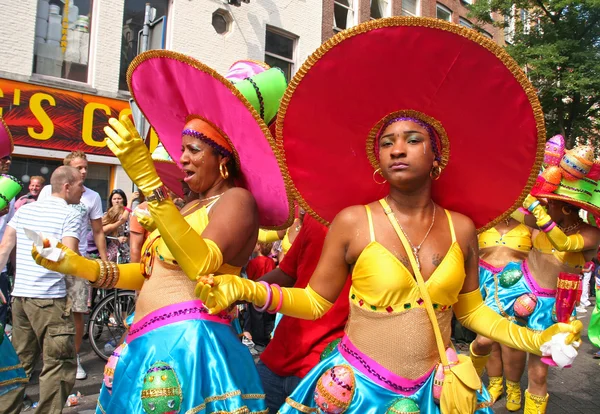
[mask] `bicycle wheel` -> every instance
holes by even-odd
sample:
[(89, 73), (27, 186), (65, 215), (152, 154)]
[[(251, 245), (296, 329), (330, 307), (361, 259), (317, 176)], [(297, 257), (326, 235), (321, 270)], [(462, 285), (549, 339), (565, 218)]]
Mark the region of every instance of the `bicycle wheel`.
[(125, 323), (126, 318), (134, 312), (135, 304), (135, 293), (132, 291), (115, 291), (107, 295), (93, 310), (89, 320), (88, 331), (90, 344), (95, 353), (104, 360), (108, 360), (113, 351), (121, 342), (123, 336), (127, 330)]

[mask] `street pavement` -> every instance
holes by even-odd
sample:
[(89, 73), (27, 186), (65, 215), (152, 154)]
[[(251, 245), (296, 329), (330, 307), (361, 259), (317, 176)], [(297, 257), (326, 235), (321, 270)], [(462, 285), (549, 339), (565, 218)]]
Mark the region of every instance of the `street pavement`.
[[(592, 346), (587, 338), (587, 327), (593, 307), (589, 307), (587, 314), (580, 314), (580, 318), (585, 326), (580, 354), (571, 368), (564, 369), (550, 368), (548, 379), (550, 397), (547, 414), (600, 414), (600, 360), (594, 360), (592, 354), (597, 350)], [(77, 406), (64, 408), (64, 413), (73, 413), (90, 414), (94, 412), (103, 377), (104, 361), (97, 357), (89, 345), (88, 341), (84, 341), (80, 355), (82, 363), (88, 374), (88, 379), (76, 382), (73, 393), (79, 392), (83, 395)], [(37, 401), (39, 394), (38, 377), (40, 366), (34, 373), (33, 380), (27, 388), (27, 394), (33, 401)], [(502, 414), (511, 413), (504, 407), (505, 399), (503, 396), (493, 407), (495, 413)], [(524, 391), (527, 386), (527, 374), (525, 373), (521, 385)], [(34, 409), (28, 409), (23, 412), (33, 413)], [(523, 413), (522, 409), (516, 413)], [(487, 383), (486, 377), (483, 383)]]

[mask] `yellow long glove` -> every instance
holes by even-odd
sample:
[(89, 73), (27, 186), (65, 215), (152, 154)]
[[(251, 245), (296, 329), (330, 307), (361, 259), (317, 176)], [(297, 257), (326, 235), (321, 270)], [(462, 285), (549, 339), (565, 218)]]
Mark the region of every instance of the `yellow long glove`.
[[(97, 261), (88, 259), (83, 257), (59, 242), (56, 246), (62, 249), (65, 253), (64, 257), (58, 262), (51, 261), (42, 257), (39, 253), (34, 245), (32, 249), (32, 256), (37, 264), (53, 271), (85, 279), (93, 283), (97, 280), (100, 274), (100, 267)], [(115, 287), (121, 289), (136, 290), (140, 290), (145, 280), (141, 273), (139, 264), (135, 263), (129, 264), (119, 264), (118, 266), (120, 273), (119, 279)]]
[[(567, 236), (558, 226), (554, 226), (549, 232), (545, 232), (553, 247), (562, 252), (579, 252), (583, 250), (584, 246), (584, 240), (580, 233)], [(536, 219), (536, 224), (541, 227), (549, 223), (552, 219), (546, 211), (541, 205), (537, 205), (532, 212)], [(529, 195), (525, 200), (523, 204), (524, 208), (529, 208), (537, 199), (533, 196)]]
[[(155, 224), (167, 246), (181, 268), (190, 279), (195, 281), (198, 275), (204, 275), (216, 272), (223, 263), (222, 253), (214, 241), (203, 239), (181, 215), (171, 200), (159, 201), (148, 201), (148, 207)], [(130, 119), (128, 115), (122, 115), (119, 121), (113, 118), (109, 120), (110, 127), (103, 128), (107, 136), (107, 145), (118, 158), (131, 179), (148, 198), (153, 191), (163, 185), (157, 174), (149, 152)]]
[[(199, 282), (196, 288), (196, 294), (204, 303), (211, 313), (217, 313), (238, 301), (251, 302), (260, 307), (264, 306), (268, 296), (267, 289), (263, 284), (255, 282), (232, 275), (214, 276), (214, 282), (212, 286)], [(279, 313), (301, 319), (315, 320), (320, 318), (334, 305), (314, 291), (309, 285), (305, 289), (295, 288), (282, 288), (283, 296), (283, 303)], [(269, 310), (274, 311), (281, 300), (278, 289), (272, 288), (273, 298)]]
[(279, 237), (278, 231), (274, 230), (267, 230), (259, 229), (258, 238), (257, 242), (262, 243), (272, 243), (281, 240), (280, 235)]
[(133, 212), (138, 222), (144, 229), (150, 233), (156, 229), (156, 225), (149, 211), (147, 210), (136, 208)]
[(485, 305), (482, 299), (481, 293), (478, 289), (471, 292), (459, 295), (458, 301), (453, 307), (455, 315), (462, 325), (480, 334), (510, 347), (541, 356), (540, 346), (549, 340), (556, 334), (566, 332), (572, 334), (566, 337), (565, 344), (580, 340), (580, 334), (583, 326), (579, 319), (568, 324), (556, 323), (540, 333), (531, 331), (504, 318)]

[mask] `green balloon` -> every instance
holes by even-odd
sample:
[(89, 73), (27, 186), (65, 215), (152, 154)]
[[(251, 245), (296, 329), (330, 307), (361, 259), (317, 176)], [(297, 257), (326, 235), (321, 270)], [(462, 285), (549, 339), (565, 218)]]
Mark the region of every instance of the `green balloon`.
[(152, 414), (178, 413), (181, 407), (182, 395), (182, 391), (173, 368), (168, 364), (159, 361), (152, 365), (145, 375), (141, 398), (142, 398), (142, 407), (146, 413)]
[(503, 271), (500, 275), (499, 280), (499, 284), (504, 288), (509, 288), (516, 284), (523, 276), (523, 272), (519, 269), (508, 269)]
[(386, 412), (386, 414), (419, 414), (420, 410), (417, 404), (412, 399), (408, 398), (400, 398), (395, 401), (392, 405)]

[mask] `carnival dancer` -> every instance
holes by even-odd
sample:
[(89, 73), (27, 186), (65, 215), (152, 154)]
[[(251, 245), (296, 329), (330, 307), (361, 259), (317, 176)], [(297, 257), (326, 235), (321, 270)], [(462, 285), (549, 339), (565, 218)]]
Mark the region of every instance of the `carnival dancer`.
[[(478, 240), (480, 256), (479, 273), (480, 289), (484, 300), (496, 282), (497, 275), (509, 262), (521, 262), (526, 259), (532, 246), (531, 231), (528, 227), (510, 217), (493, 227), (478, 235)], [(506, 376), (506, 386), (507, 390), (506, 407), (509, 411), (515, 411), (521, 408), (521, 398), (520, 381), (524, 371), (526, 362), (526, 353), (513, 349), (490, 340), (482, 336), (478, 336), (471, 346), (477, 343), (487, 347), (491, 346), (491, 353), (482, 357), (477, 356), (471, 351), (471, 358), (478, 373), (481, 376), (485, 367), (489, 380), (488, 390), (494, 403), (504, 392), (503, 378), (503, 372)]]
[[(557, 136), (547, 142), (544, 160), (545, 169), (540, 175), (532, 191), (540, 200), (530, 194), (523, 203), (523, 208), (512, 215), (534, 229), (532, 233), (533, 246), (525, 262), (508, 264), (496, 278), (496, 282), (486, 298), (486, 304), (508, 320), (525, 326), (532, 331), (541, 332), (556, 321), (556, 306), (557, 282), (560, 273), (580, 275), (586, 261), (595, 257), (600, 240), (600, 230), (583, 223), (578, 213), (581, 208), (593, 214), (600, 214), (600, 192), (596, 182), (600, 176), (600, 165), (593, 163), (593, 148), (582, 146), (566, 152), (563, 137)], [(525, 394), (525, 413), (544, 413), (548, 402), (547, 383), (548, 366), (536, 355), (530, 355), (528, 365), (528, 388)], [(490, 348), (477, 341), (470, 350), (477, 356), (489, 354)], [(540, 203), (547, 199), (547, 209)]]
[(231, 316), (226, 312), (211, 316), (194, 295), (195, 280), (199, 276), (226, 273), (239, 274), (255, 246), (259, 226), (288, 227), (291, 221), (291, 205), (266, 122), (274, 118), (286, 84), (283, 73), (277, 69), (270, 69), (234, 84), (203, 64), (185, 55), (170, 51), (150, 51), (137, 57), (128, 70), (128, 83), (133, 97), (173, 159), (180, 162), (190, 189), (200, 194), (200, 199), (186, 205), (180, 213), (168, 197), (147, 149), (128, 118), (111, 119), (106, 129), (108, 146), (119, 158), (126, 172), (145, 196), (156, 230), (148, 238), (142, 250), (142, 264), (121, 265), (82, 259), (67, 249), (65, 259), (51, 263), (34, 252), (37, 263), (86, 278), (98, 286), (140, 290), (135, 316), (126, 343), (108, 364), (97, 413), (168, 413), (187, 412), (202, 413), (225, 412), (266, 413), (264, 395), (251, 355), (235, 335), (230, 325)]
[[(475, 395), (482, 385), (469, 359), (449, 350), (452, 310), (463, 325), (502, 343), (540, 355), (540, 346), (559, 332), (568, 332), (567, 342), (579, 337), (582, 324), (557, 324), (542, 333), (533, 333), (504, 319), (483, 305), (478, 280), (478, 251), (476, 230), (499, 222), (521, 203), (540, 167), (545, 132), (539, 103), (526, 77), (502, 48), (474, 31), (436, 19), (395, 17), (367, 22), (336, 35), (312, 54), (287, 87), (277, 122), (277, 136), (286, 156), (286, 172), (292, 179), (300, 206), (324, 223), (333, 220), (317, 267), (306, 289), (284, 288), (223, 275), (198, 282), (197, 292), (214, 314), (238, 300), (251, 301), (261, 309), (305, 319), (317, 319), (329, 310), (344, 285), (351, 270), (350, 313), (345, 334), (337, 348), (305, 377), (279, 412), (371, 413), (396, 412), (426, 413), (453, 412), (491, 412), (487, 390)], [(501, 195), (489, 182), (503, 182)], [(450, 360), (462, 370), (457, 381)], [(452, 398), (460, 383), (466, 387)], [(519, 151), (511, 151), (517, 136)], [(440, 397), (441, 410), (433, 398)]]
[[(0, 395), (3, 395), (12, 390), (24, 386), (28, 383), (28, 379), (12, 344), (5, 332), (6, 316), (6, 312), (1, 314), (0, 323)], [(13, 147), (13, 142), (11, 133), (1, 116), (0, 118), (0, 158), (8, 156), (12, 153)], [(6, 291), (3, 284), (0, 288), (0, 307), (8, 307), (9, 294), (8, 289), (8, 280), (6, 280)]]

